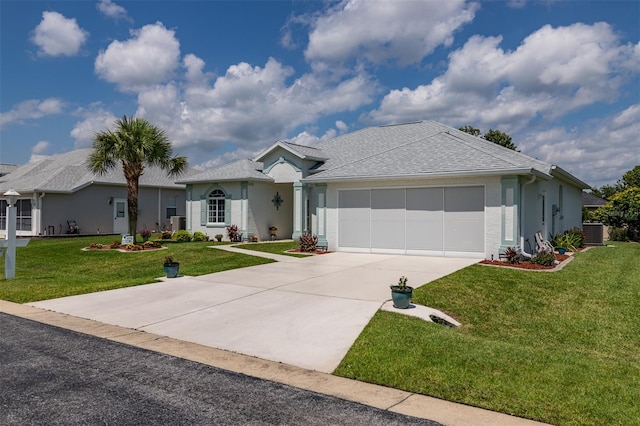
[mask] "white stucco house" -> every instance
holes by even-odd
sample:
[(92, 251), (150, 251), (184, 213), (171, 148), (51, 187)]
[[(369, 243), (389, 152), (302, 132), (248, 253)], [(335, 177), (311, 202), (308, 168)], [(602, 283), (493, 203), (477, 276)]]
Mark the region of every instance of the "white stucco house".
[(526, 251), (535, 249), (534, 234), (540, 230), (545, 237), (581, 225), (582, 190), (590, 186), (560, 168), (433, 121), (367, 128), (340, 136), (311, 147), (278, 141), (252, 160), (243, 160), (179, 180), (186, 188), (186, 221), (188, 230), (204, 232), (212, 237), (216, 234), (226, 235), (225, 226), (236, 224), (245, 238), (255, 235), (264, 241), (270, 238), (269, 227), (277, 227), (277, 238), (297, 238), (304, 232), (316, 234), (320, 243), (332, 251), (496, 258), (508, 247), (517, 247)]
[[(126, 181), (120, 166), (102, 176), (88, 171), (86, 163), (92, 149), (88, 148), (48, 157), (20, 166), (5, 167), (6, 173), (0, 177), (0, 234), (4, 234), (6, 227), (6, 201), (1, 195), (12, 188), (21, 194), (17, 203), (17, 236), (33, 236), (66, 234), (69, 229), (67, 221), (75, 221), (81, 234), (120, 234), (128, 232), (128, 218)], [(147, 167), (140, 180), (138, 230), (145, 228), (150, 230), (169, 228), (169, 217), (185, 215), (185, 185), (175, 183), (175, 177), (170, 177), (158, 167)]]

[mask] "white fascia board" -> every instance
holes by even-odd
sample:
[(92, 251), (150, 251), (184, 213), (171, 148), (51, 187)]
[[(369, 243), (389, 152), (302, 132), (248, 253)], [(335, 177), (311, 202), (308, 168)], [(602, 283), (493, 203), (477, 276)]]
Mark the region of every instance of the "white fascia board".
[(570, 173), (559, 167), (560, 166), (553, 165), (551, 169), (551, 174), (556, 175), (560, 178), (573, 184), (581, 189), (591, 189), (591, 186), (582, 181), (574, 176)]
[(545, 180), (550, 180), (552, 177), (535, 169), (528, 169), (523, 169), (486, 170), (482, 171), (465, 171), (417, 174), (396, 175), (384, 176), (386, 175), (368, 176), (338, 177), (331, 177), (323, 178), (317, 175), (300, 180), (306, 183), (318, 183), (342, 181), (355, 181), (388, 180), (438, 178), (467, 177), (482, 176), (526, 175), (534, 175)]

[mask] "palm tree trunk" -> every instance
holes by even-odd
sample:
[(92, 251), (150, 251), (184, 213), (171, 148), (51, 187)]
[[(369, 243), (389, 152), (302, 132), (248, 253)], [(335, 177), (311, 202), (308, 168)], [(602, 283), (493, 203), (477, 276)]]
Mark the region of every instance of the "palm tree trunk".
[(134, 171), (130, 170), (125, 166), (124, 171), (127, 182), (128, 217), (129, 227), (129, 234), (133, 236), (134, 240), (134, 243), (137, 243), (137, 231), (138, 202), (139, 180), (139, 174)]

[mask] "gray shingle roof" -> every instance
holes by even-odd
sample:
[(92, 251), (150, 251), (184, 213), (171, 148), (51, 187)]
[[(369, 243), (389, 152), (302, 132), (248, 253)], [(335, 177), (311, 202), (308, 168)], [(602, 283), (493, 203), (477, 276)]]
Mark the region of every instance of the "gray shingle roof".
[(319, 165), (311, 170), (314, 174), (302, 180), (310, 182), (341, 180), (429, 177), (442, 176), (524, 174), (535, 173), (540, 176), (551, 178), (552, 174), (571, 180), (577, 185), (589, 186), (555, 166), (433, 121), (425, 121), (396, 125), (371, 127), (337, 137), (311, 147), (280, 141), (275, 143), (252, 160), (242, 160), (187, 178), (179, 179), (178, 183), (193, 183), (249, 180), (274, 181), (262, 172), (263, 165), (260, 161), (276, 148), (282, 148), (288, 150), (301, 158), (319, 161)]
[(202, 172), (187, 178), (179, 179), (177, 183), (195, 183), (244, 180), (251, 181), (264, 181), (273, 182), (272, 178), (262, 173), (263, 163), (249, 160), (241, 160), (207, 171)]
[(315, 160), (325, 160), (328, 158), (322, 150), (315, 147), (306, 146), (295, 144), (288, 142), (282, 142), (283, 145), (296, 152), (296, 153), (300, 154), (301, 158)]
[(20, 167), (18, 165), (8, 164), (0, 164), (0, 177), (1, 177), (12, 172), (18, 168)]
[(427, 121), (399, 125), (372, 127), (344, 135), (317, 145), (330, 158), (317, 169), (318, 173), (304, 180), (311, 181), (397, 177), (426, 177), (438, 175), (504, 173), (508, 171), (523, 173), (529, 169), (550, 176), (552, 165), (433, 121)]
[[(72, 151), (49, 157), (20, 166), (8, 175), (0, 177), (0, 191), (4, 192), (12, 188), (20, 192), (55, 192), (70, 193), (92, 184), (104, 184), (127, 185), (120, 164), (102, 176), (89, 171), (86, 164), (91, 148)], [(158, 167), (146, 167), (138, 185), (145, 187), (180, 188), (184, 186), (175, 183), (176, 178), (167, 176), (166, 172)], [(185, 174), (190, 175), (195, 172), (192, 168)]]
[(328, 158), (319, 148), (295, 144), (285, 141), (277, 141), (252, 159), (255, 161), (262, 161), (266, 155), (273, 151), (274, 148), (281, 147), (286, 150), (287, 150), (300, 158), (315, 161), (324, 161)]
[(599, 207), (605, 205), (608, 201), (595, 195), (594, 194), (583, 191), (582, 194), (582, 204), (583, 206), (592, 207)]

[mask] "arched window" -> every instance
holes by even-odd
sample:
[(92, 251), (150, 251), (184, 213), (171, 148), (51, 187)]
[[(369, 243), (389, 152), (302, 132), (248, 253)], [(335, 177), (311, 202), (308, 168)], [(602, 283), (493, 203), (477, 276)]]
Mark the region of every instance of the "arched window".
[(208, 206), (208, 223), (225, 223), (225, 201), (226, 197), (224, 191), (217, 189), (212, 191), (209, 195), (207, 200)]

